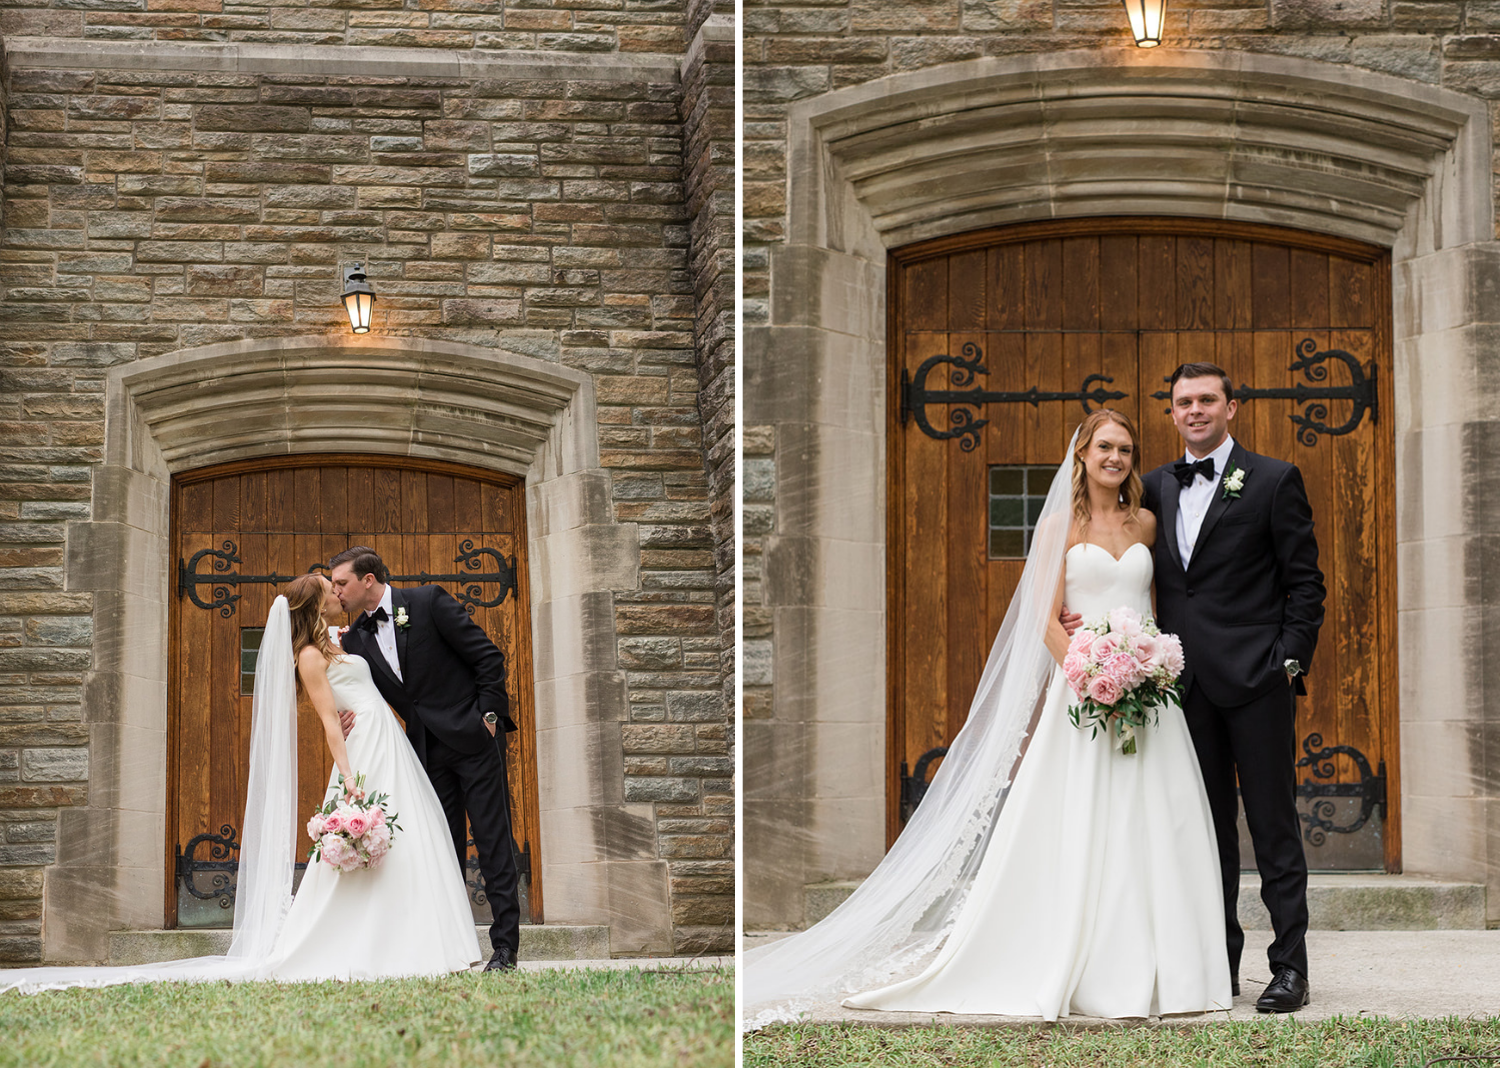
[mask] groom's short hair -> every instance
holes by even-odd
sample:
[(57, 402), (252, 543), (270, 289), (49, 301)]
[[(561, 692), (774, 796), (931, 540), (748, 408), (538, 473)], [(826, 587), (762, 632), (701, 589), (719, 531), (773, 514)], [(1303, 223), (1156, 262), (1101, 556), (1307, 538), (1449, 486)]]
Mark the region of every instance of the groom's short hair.
[(1207, 362), (1190, 362), (1179, 365), (1170, 377), (1169, 394), (1174, 393), (1176, 385), (1180, 379), (1219, 376), (1223, 387), (1226, 402), (1234, 399), (1232, 382), (1228, 374), (1218, 365)]
[(354, 546), (342, 551), (331, 558), (329, 565), (330, 571), (345, 563), (350, 564), (356, 577), (362, 578), (366, 575), (373, 575), (379, 583), (385, 584), (389, 582), (389, 571), (379, 555), (371, 548), (364, 546)]

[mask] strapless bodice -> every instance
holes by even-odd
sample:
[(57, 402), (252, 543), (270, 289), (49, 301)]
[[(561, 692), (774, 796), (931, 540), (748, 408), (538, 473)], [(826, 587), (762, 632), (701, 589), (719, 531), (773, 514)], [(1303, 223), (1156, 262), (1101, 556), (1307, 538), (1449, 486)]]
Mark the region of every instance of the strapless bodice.
[(368, 662), (362, 656), (347, 654), (334, 659), (328, 666), (328, 678), (339, 708), (354, 711), (357, 718), (361, 713), (374, 709), (384, 709), (386, 704), (374, 682)]
[(1150, 591), (1154, 573), (1153, 554), (1149, 546), (1139, 543), (1131, 546), (1117, 559), (1105, 548), (1084, 542), (1073, 546), (1065, 556), (1065, 603), (1070, 610), (1088, 617), (1104, 614), (1118, 607), (1129, 607), (1145, 616), (1151, 613)]

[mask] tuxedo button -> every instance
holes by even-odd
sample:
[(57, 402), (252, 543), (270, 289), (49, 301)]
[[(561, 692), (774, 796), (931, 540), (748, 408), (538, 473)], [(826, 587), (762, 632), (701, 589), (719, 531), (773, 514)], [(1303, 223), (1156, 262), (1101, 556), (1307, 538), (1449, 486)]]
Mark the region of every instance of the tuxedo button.
[(1194, 590), (1190, 588), (1186, 590), (1186, 594), (1189, 598), (1194, 596)]

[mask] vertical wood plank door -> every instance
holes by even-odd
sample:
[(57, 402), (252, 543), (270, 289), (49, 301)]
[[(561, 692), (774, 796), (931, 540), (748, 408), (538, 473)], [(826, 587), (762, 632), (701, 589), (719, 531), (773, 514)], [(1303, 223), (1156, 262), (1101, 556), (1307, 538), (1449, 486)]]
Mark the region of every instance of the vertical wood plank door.
[[(1032, 224), (941, 239), (892, 252), (889, 265), (890, 328), (887, 829), (892, 841), (964, 720), (992, 641), (1021, 574), (1032, 523), (1068, 441), (1087, 410), (1081, 394), (1101, 390), (1117, 395), (1102, 402), (1131, 416), (1141, 432), (1141, 471), (1181, 457), (1183, 447), (1167, 412), (1167, 377), (1183, 361), (1212, 361), (1224, 367), (1237, 387), (1289, 393), (1243, 399), (1230, 431), (1247, 449), (1296, 463), (1306, 479), (1328, 592), (1326, 618), (1298, 716), (1299, 801), (1309, 862), (1316, 870), (1400, 870), (1393, 436), (1389, 394), (1391, 362), (1390, 266), (1386, 251), (1343, 240), (1255, 225), (1169, 219), (1092, 219)], [(924, 380), (926, 390), (1075, 394), (1065, 399), (997, 400), (981, 405), (930, 403), (917, 412), (904, 390), (917, 383), (923, 365), (941, 355), (968, 360), (967, 366), (937, 361)], [(1299, 356), (1346, 352), (1375, 383), (1377, 405), (1344, 433), (1357, 402), (1345, 396), (1298, 400), (1290, 391), (1347, 388), (1355, 373), (1337, 356), (1293, 370)], [(1309, 434), (1292, 417), (1310, 417), (1330, 429)]]
[[(236, 852), (213, 838), (238, 840), (246, 797), (254, 665), (261, 632), (272, 602), (291, 577), (325, 568), (330, 556), (353, 545), (370, 545), (384, 558), (396, 587), (436, 583), (455, 595), (505, 655), (511, 711), (519, 730), (509, 736), (507, 752), (513, 827), (523, 866), (523, 919), (543, 922), (533, 682), (523, 480), (435, 462), (344, 456), (304, 456), (217, 466), (173, 478), (173, 565), (178, 571), (170, 609), (166, 926), (227, 926), (232, 919), (232, 896), (215, 892), (232, 884)], [(322, 803), (333, 764), (317, 717), (304, 698), (298, 707), (298, 812), (304, 818)], [(311, 844), (299, 829), (287, 845), (302, 862)], [(488, 909), (476, 885), (471, 846), (471, 895), (480, 918)]]

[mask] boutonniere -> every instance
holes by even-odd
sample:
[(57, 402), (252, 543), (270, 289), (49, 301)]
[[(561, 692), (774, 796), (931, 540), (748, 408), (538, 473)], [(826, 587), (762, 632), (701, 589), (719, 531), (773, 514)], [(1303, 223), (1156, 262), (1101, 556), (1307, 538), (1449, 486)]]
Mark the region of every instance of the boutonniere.
[(1236, 467), (1231, 464), (1223, 479), (1222, 494), (1223, 499), (1236, 499), (1240, 497), (1247, 472), (1244, 468)]
[(394, 625), (404, 630), (410, 627), (410, 621), (405, 606), (396, 608), (394, 616)]

